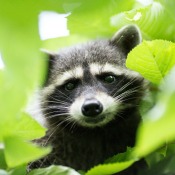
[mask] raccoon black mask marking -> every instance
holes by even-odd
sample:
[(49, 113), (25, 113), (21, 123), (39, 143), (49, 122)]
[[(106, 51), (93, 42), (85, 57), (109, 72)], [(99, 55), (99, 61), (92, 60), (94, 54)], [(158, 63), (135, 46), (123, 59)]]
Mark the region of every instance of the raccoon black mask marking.
[(99, 40), (90, 42), (86, 44), (66, 49), (54, 54), (49, 54), (49, 66), (48, 77), (44, 86), (40, 93), (40, 103), (42, 112), (47, 122), (48, 130), (46, 136), (39, 141), (46, 145), (50, 145), (54, 148), (49, 155), (38, 161), (31, 163), (29, 167), (32, 168), (44, 167), (53, 164), (69, 166), (77, 170), (87, 170), (95, 165), (102, 163), (106, 159), (118, 153), (125, 151), (128, 146), (133, 147), (135, 140), (135, 134), (140, 118), (138, 107), (144, 92), (144, 79), (136, 72), (129, 70), (125, 67), (126, 56), (135, 46), (141, 42), (141, 38), (140, 33), (137, 27), (133, 25), (129, 25), (118, 31), (111, 40)]

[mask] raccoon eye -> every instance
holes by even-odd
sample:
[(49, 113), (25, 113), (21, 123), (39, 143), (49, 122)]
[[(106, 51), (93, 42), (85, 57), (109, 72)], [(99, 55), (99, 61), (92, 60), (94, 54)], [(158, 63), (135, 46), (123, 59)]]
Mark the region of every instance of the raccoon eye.
[(108, 75), (104, 77), (104, 81), (107, 83), (109, 83), (109, 84), (114, 82), (116, 80), (115, 76), (111, 75)]
[(73, 82), (68, 82), (70, 83), (65, 84), (64, 88), (65, 86), (65, 90), (69, 91), (73, 90), (76, 86), (77, 85)]
[(64, 89), (68, 91), (72, 91), (73, 90), (77, 87), (80, 82), (80, 80), (78, 79), (71, 79), (67, 81), (63, 86)]

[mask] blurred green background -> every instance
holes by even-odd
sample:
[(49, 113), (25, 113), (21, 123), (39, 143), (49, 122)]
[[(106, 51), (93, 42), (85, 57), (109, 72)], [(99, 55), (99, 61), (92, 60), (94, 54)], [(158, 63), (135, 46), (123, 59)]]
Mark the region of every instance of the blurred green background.
[[(94, 39), (103, 38), (110, 38), (118, 29), (127, 24), (135, 24), (139, 26), (141, 30), (144, 42), (136, 48), (128, 55), (127, 64), (128, 67), (139, 72), (157, 87), (158, 92), (152, 92), (155, 97), (153, 108), (142, 116), (145, 120), (138, 130), (138, 136), (136, 146), (132, 152), (131, 161), (123, 160), (122, 168), (126, 168), (138, 158), (145, 157), (150, 165), (150, 172), (141, 172), (142, 175), (147, 174), (151, 175), (160, 174), (172, 174), (175, 170), (173, 164), (175, 164), (174, 155), (175, 152), (174, 143), (169, 146), (161, 147), (175, 139), (175, 131), (174, 127), (175, 119), (175, 112), (174, 108), (175, 102), (175, 79), (174, 70), (169, 74), (175, 62), (175, 47), (173, 42), (175, 41), (175, 0), (169, 0), (140, 1), (132, 0), (49, 0), (1, 0), (0, 3), (0, 67), (0, 175), (8, 174), (13, 175), (25, 174), (26, 165), (28, 162), (38, 158), (48, 153), (50, 149), (41, 149), (26, 141), (44, 136), (45, 129), (25, 113), (26, 105), (34, 90), (41, 85), (44, 80), (46, 61), (40, 49), (55, 51), (63, 47), (72, 45)], [(86, 174), (90, 175), (102, 173), (111, 174), (111, 169), (116, 172), (121, 170), (121, 165), (116, 159), (116, 163), (96, 167)], [(46, 36), (53, 34), (53, 27), (58, 33), (63, 27), (66, 36), (60, 36), (55, 38)], [(45, 170), (45, 172), (59, 174), (60, 169), (52, 166), (51, 170)], [(42, 26), (42, 21), (52, 14), (51, 18)], [(66, 175), (70, 170), (72, 174), (78, 174), (70, 169), (64, 172)], [(41, 32), (47, 27), (47, 35)], [(33, 174), (42, 173), (39, 169), (38, 172), (33, 171)], [(57, 19), (62, 17), (63, 22)], [(53, 22), (52, 21), (54, 17), (58, 17)], [(137, 65), (132, 64), (137, 61)], [(156, 152), (159, 148), (163, 148)]]

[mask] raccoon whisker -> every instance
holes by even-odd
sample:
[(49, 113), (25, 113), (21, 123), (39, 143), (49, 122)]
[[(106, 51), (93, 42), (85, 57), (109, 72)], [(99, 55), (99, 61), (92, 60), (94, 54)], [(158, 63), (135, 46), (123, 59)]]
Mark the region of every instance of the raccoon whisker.
[(72, 120), (70, 120), (69, 117), (66, 121), (68, 122), (63, 129), (65, 129), (68, 125), (72, 124)]
[(46, 159), (47, 161), (47, 157), (46, 156), (43, 160), (42, 162), (41, 160), (40, 166), (37, 168), (41, 168), (45, 162)]
[(75, 120), (72, 124), (71, 129), (70, 127), (70, 132), (72, 129), (72, 133), (76, 125), (76, 121)]
[(64, 97), (69, 98), (67, 99), (73, 100), (71, 98), (59, 90), (57, 88), (55, 95), (60, 95), (60, 94)]
[(116, 94), (120, 92), (118, 91), (117, 91), (112, 95), (114, 98), (118, 96), (118, 97), (121, 96), (123, 95), (121, 94), (127, 94), (127, 93), (131, 94), (136, 92), (142, 87), (140, 86), (136, 86), (136, 87), (129, 89), (125, 91), (118, 95)]
[(73, 121), (71, 117), (69, 115), (68, 117), (63, 120), (66, 121), (72, 122)]
[(116, 115), (125, 122), (126, 122), (126, 120), (122, 115), (122, 111)]
[(68, 111), (49, 111), (51, 112), (44, 113), (45, 118), (46, 117), (50, 117), (47, 115), (51, 115), (57, 112), (58, 113), (59, 112), (60, 113), (61, 112), (60, 116), (61, 115), (62, 115)]
[[(71, 102), (67, 97), (56, 94), (54, 94), (54, 98), (55, 97), (53, 101), (60, 102), (64, 102), (70, 104), (68, 103), (72, 103)], [(60, 97), (64, 99), (64, 100), (60, 100)], [(70, 101), (65, 101), (65, 99), (67, 100), (68, 99)], [(51, 99), (50, 101), (52, 101)], [(53, 98), (52, 97), (52, 99), (53, 99)]]
[[(127, 104), (125, 103), (132, 103), (130, 102), (128, 101), (131, 100), (129, 101), (133, 100), (136, 100), (141, 98), (139, 96), (135, 97), (131, 97), (131, 95), (130, 97), (131, 93), (128, 94), (124, 94), (123, 96), (118, 97), (118, 96), (114, 98), (117, 102), (123, 103)], [(132, 104), (135, 105), (137, 104)]]
[(48, 104), (48, 106), (40, 109), (43, 109), (41, 110), (54, 109), (59, 109), (57, 110), (61, 109), (65, 109), (68, 110), (69, 108), (68, 104), (67, 106), (63, 104), (58, 104), (60, 105), (56, 104), (57, 105)]
[[(61, 96), (64, 97), (69, 100), (70, 100), (70, 102), (74, 101), (68, 96), (59, 90), (57, 88), (57, 92), (59, 92), (53, 95), (55, 95), (55, 96), (60, 98), (60, 96), (57, 95), (60, 95), (60, 94), (64, 96)], [(59, 93), (61, 93), (59, 94), (58, 93)]]
[(53, 131), (49, 136), (47, 140), (43, 143), (43, 147), (45, 147), (55, 132), (57, 131), (58, 127), (55, 127)]
[[(61, 106), (55, 105), (50, 105), (49, 104), (48, 109), (69, 109), (69, 107), (67, 106), (59, 105)], [(47, 108), (46, 107), (46, 109), (47, 109)]]
[(119, 100), (128, 96), (132, 94), (132, 92), (128, 90), (129, 91), (126, 91), (116, 96), (114, 96), (112, 97)]
[[(122, 87), (117, 90), (118, 93), (124, 90), (135, 81), (136, 81), (136, 78), (131, 79), (129, 82), (128, 82), (122, 86)], [(141, 86), (140, 85), (140, 87), (141, 87)], [(135, 88), (136, 88), (136, 87), (135, 86)]]
[[(116, 89), (115, 89), (111, 92), (112, 95), (114, 93), (115, 96), (115, 93), (121, 92), (123, 90), (130, 85), (129, 82), (120, 87), (119, 89), (116, 88)], [(124, 78), (121, 79), (118, 83), (117, 85), (120, 85), (120, 83), (123, 81)], [(116, 92), (114, 93), (114, 92)]]
[[(121, 94), (123, 95), (118, 97), (117, 95), (118, 100), (119, 99), (124, 99), (122, 100), (133, 98), (134, 99), (141, 98), (138, 96), (138, 92), (136, 91), (134, 92), (130, 92), (123, 94)], [(136, 96), (133, 96), (134, 95)]]
[(55, 113), (62, 115), (63, 114), (67, 114), (69, 112), (65, 109), (56, 109), (54, 110), (50, 111), (46, 111), (43, 113), (48, 115), (49, 114), (57, 114)]
[[(44, 163), (44, 162), (47, 158), (46, 156), (43, 160), (41, 159), (37, 161), (37, 167), (35, 163), (36, 162), (32, 162), (28, 165), (30, 165), (29, 170), (26, 171), (30, 171), (30, 167), (34, 164), (36, 167), (37, 168), (41, 168)], [(42, 145), (41, 144), (41, 146), (42, 146)], [(38, 164), (39, 164), (39, 165), (38, 166)]]
[[(59, 132), (62, 132), (68, 125), (72, 123), (72, 121), (70, 117), (66, 117), (68, 118), (64, 118), (62, 122), (58, 123), (56, 126), (56, 128), (60, 128), (58, 127), (61, 126), (63, 123), (68, 122), (64, 127), (59, 130)], [(70, 123), (70, 121), (71, 121), (71, 122)], [(56, 123), (55, 122), (55, 124), (56, 124)]]
[(62, 116), (69, 115), (69, 113), (64, 113), (60, 114), (57, 114), (44, 117), (48, 119), (57, 117)]
[(74, 131), (73, 130), (76, 125), (76, 121), (74, 121), (73, 120), (72, 125), (70, 129), (70, 130)]
[[(60, 99), (59, 101), (60, 96), (59, 96), (55, 94), (54, 93), (54, 98), (52, 95), (48, 95), (51, 99), (55, 101), (60, 102)], [(71, 103), (72, 101), (69, 97), (64, 94), (64, 96), (62, 98), (68, 99)]]
[[(49, 126), (55, 126), (55, 128), (57, 129), (58, 127), (61, 126), (63, 123), (67, 122), (67, 119), (63, 119), (61, 122), (60, 121), (57, 121), (51, 125)], [(58, 131), (61, 132), (61, 130)], [(55, 125), (56, 125), (56, 126)]]
[(59, 124), (60, 122), (61, 121), (57, 121), (51, 124), (49, 124), (49, 127), (52, 127), (51, 132), (55, 127), (55, 126)]
[(128, 97), (126, 96), (132, 95), (136, 92), (138, 91), (136, 90), (128, 90), (124, 92), (117, 96), (116, 97), (120, 99), (121, 98)]
[(46, 101), (38, 103), (39, 104), (53, 103), (58, 104), (70, 105), (70, 103), (63, 101), (59, 100), (51, 101), (47, 100), (49, 101)]
[(140, 98), (126, 98), (128, 99), (124, 99), (120, 100), (121, 103), (125, 103), (125, 105), (129, 104), (129, 106), (136, 106), (136, 104), (132, 104), (133, 101), (131, 103), (131, 99), (132, 100), (136, 100)]
[(127, 98), (119, 98), (121, 99), (115, 98), (115, 99), (117, 102), (124, 103), (123, 106), (124, 104), (124, 109), (129, 107), (136, 106), (134, 107), (139, 107), (139, 104), (134, 103), (133, 105), (133, 102), (130, 101), (129, 103), (129, 100), (133, 100), (131, 99), (136, 100), (141, 98), (139, 97), (129, 97)]
[[(52, 104), (47, 104), (47, 106), (45, 107), (40, 107), (40, 109), (36, 109), (37, 110), (42, 110), (43, 111), (49, 109), (64, 109), (62, 108), (67, 109), (69, 109), (69, 105), (65, 104), (54, 104), (56, 105)], [(31, 110), (35, 111), (35, 109), (34, 109)]]
[[(64, 120), (60, 122), (58, 121), (56, 122), (51, 125), (50, 126), (54, 125), (55, 127), (53, 128), (51, 133), (48, 138), (43, 145), (44, 146), (46, 146), (49, 141), (55, 132), (56, 132), (60, 125), (61, 125), (66, 122), (67, 122), (67, 119), (69, 118), (64, 119)], [(59, 122), (56, 126), (55, 125), (57, 122)], [(58, 131), (60, 132), (63, 130)], [(64, 129), (64, 128), (63, 127), (63, 129)]]
[(52, 95), (48, 95), (50, 98), (56, 101), (59, 99), (53, 97)]
[(52, 106), (47, 106), (47, 107), (36, 109), (34, 109), (30, 110), (29, 108), (28, 112), (31, 113), (44, 112), (49, 109), (50, 109), (59, 110), (57, 111), (63, 110), (64, 112), (68, 110), (69, 108), (70, 107), (62, 106), (58, 106), (50, 107)]
[(48, 103), (47, 105), (51, 107), (52, 106), (58, 108), (69, 108), (70, 104), (64, 103)]
[[(117, 84), (118, 85), (120, 85), (125, 78), (124, 76)], [(116, 90), (121, 91), (120, 89), (124, 86), (120, 87), (119, 89), (114, 89), (111, 93), (111, 94), (116, 91)]]
[[(130, 96), (130, 94), (126, 94), (125, 96), (121, 96), (121, 97), (115, 97), (115, 100), (121, 103), (127, 102), (129, 100), (133, 99), (133, 100), (136, 99), (136, 98), (133, 98), (133, 97), (129, 97)], [(138, 97), (137, 98), (138, 98)]]

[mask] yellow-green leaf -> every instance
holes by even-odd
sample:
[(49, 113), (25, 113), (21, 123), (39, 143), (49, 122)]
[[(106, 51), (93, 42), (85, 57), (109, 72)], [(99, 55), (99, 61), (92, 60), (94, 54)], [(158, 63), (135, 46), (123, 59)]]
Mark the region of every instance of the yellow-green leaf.
[(162, 40), (154, 40), (152, 41), (145, 41), (135, 48), (129, 53), (127, 58), (126, 65), (129, 68), (138, 72), (144, 77), (150, 81), (154, 83), (159, 84), (164, 78), (167, 74), (172, 68), (175, 64), (175, 44), (171, 42)]
[(135, 148), (134, 155), (139, 157), (143, 157), (149, 154), (155, 150), (159, 148), (168, 142), (175, 140), (175, 106), (174, 108), (175, 102), (175, 67), (169, 76), (165, 78), (165, 84), (163, 84), (162, 89), (163, 89), (159, 96), (158, 100), (155, 106), (144, 116), (145, 120), (140, 126), (138, 130), (136, 146)]
[(13, 167), (18, 166), (22, 164), (25, 164), (35, 159), (37, 159), (49, 153), (50, 149), (48, 148), (42, 148), (42, 149), (38, 147), (33, 145), (30, 143), (24, 141), (20, 138), (17, 136), (10, 136), (4, 138), (4, 144), (5, 148), (4, 152), (7, 165), (12, 168)]

